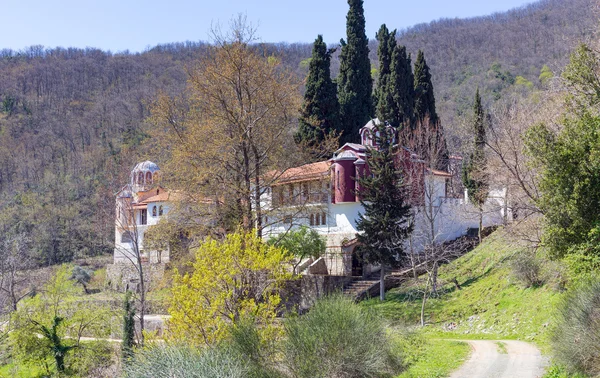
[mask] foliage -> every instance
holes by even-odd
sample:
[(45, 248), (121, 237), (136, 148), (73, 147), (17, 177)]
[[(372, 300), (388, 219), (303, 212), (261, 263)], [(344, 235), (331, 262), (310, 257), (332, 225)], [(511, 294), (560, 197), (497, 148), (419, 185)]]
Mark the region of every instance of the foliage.
[(357, 305), (350, 299), (338, 296), (319, 299), (308, 314), (300, 317), (292, 317), (285, 320), (284, 327), (287, 338), (284, 342), (284, 360), (294, 376), (299, 378), (354, 377), (378, 377), (399, 369), (399, 362), (392, 354), (390, 340), (381, 321), (369, 311)]
[(371, 175), (364, 175), (359, 178), (359, 192), (360, 200), (365, 212), (360, 214), (356, 229), (363, 232), (357, 234), (357, 238), (360, 243), (359, 250), (360, 256), (365, 262), (393, 266), (397, 266), (406, 260), (407, 254), (404, 248), (404, 243), (412, 230), (409, 220), (411, 216), (410, 207), (407, 203), (405, 183), (401, 172), (396, 169), (393, 147), (391, 143), (393, 136), (385, 124), (381, 123), (376, 126), (374, 138), (378, 147), (369, 149), (368, 163)]
[(124, 298), (123, 303), (123, 327), (121, 349), (121, 357), (124, 362), (132, 358), (134, 354), (133, 349), (135, 345), (135, 310), (134, 303), (132, 299), (132, 293), (129, 291), (127, 291)]
[(326, 249), (326, 241), (324, 236), (320, 235), (317, 231), (306, 226), (301, 226), (299, 229), (290, 231), (275, 238), (269, 239), (268, 244), (282, 248), (290, 252), (290, 253), (297, 258), (293, 266), (295, 274), (298, 266), (303, 260), (310, 257), (316, 260), (324, 254)]
[(410, 53), (407, 55), (406, 47), (402, 46), (396, 45), (392, 52), (390, 79), (388, 85), (394, 88), (387, 91), (393, 91), (394, 110), (398, 113), (389, 120), (390, 124), (407, 128), (413, 124), (415, 94), (414, 87), (414, 78), (412, 70)]
[(154, 103), (152, 111), (156, 139), (169, 154), (164, 169), (163, 179), (170, 189), (181, 190), (183, 206), (178, 211), (189, 212), (180, 218), (200, 234), (220, 235), (241, 227), (261, 233), (264, 219), (260, 201), (278, 175), (270, 176), (269, 172), (281, 172), (298, 163), (291, 151), (301, 152), (293, 141), (293, 131), (300, 103), (299, 81), (289, 70), (282, 66), (281, 60), (251, 47), (255, 37), (253, 28), (241, 17), (232, 21), (232, 29), (226, 33), (216, 31), (215, 44), (189, 73), (188, 90), (178, 96), (161, 95)]
[(525, 252), (516, 256), (511, 262), (511, 269), (514, 276), (525, 287), (537, 287), (542, 285), (544, 281), (541, 270), (541, 264), (538, 258), (534, 254)]
[(438, 116), (436, 110), (435, 100), (430, 70), (426, 62), (423, 51), (419, 50), (416, 58), (414, 69), (414, 86), (415, 90), (414, 111), (416, 117), (422, 120), (428, 117), (432, 123), (436, 123)]
[(248, 377), (249, 370), (247, 362), (237, 354), (226, 348), (212, 348), (198, 349), (190, 346), (165, 344), (167, 345), (157, 345), (140, 350), (132, 361), (124, 367), (126, 378), (144, 378), (149, 376), (150, 372), (152, 377), (159, 378), (244, 378)]
[(382, 121), (387, 121), (394, 125), (398, 125), (398, 113), (394, 99), (394, 87), (391, 82), (392, 78), (391, 68), (392, 62), (392, 55), (396, 48), (396, 30), (390, 32), (384, 23), (376, 34), (378, 45), (377, 55), (379, 62), (379, 66), (377, 82), (374, 94), (376, 116)]
[(529, 89), (532, 89), (533, 87), (533, 83), (522, 76), (517, 76), (515, 79), (515, 85), (519, 86), (523, 86)]
[(580, 44), (577, 48), (571, 55), (570, 62), (566, 67), (562, 75), (566, 83), (573, 95), (573, 99), (577, 107), (592, 107), (596, 105), (600, 102), (600, 78), (598, 74), (600, 73), (600, 54), (585, 44)]
[[(550, 279), (544, 286), (524, 288), (516, 282), (511, 274), (510, 259), (514, 256), (527, 251), (511, 243), (506, 231), (500, 230), (488, 237), (472, 251), (446, 265), (440, 266), (438, 296), (429, 298), (425, 315), (429, 327), (424, 328), (425, 333), (437, 338), (476, 339), (514, 339), (534, 342), (544, 350), (548, 347), (550, 336), (550, 324), (552, 324), (556, 305), (562, 296), (561, 292), (555, 290)], [(388, 320), (409, 326), (419, 324), (420, 320), (424, 280), (409, 280), (399, 288), (390, 290), (387, 294), (387, 300), (383, 302), (374, 299), (363, 302), (363, 305), (373, 309), (381, 316)], [(554, 266), (544, 267), (542, 271), (555, 270)], [(455, 277), (459, 281), (460, 289), (453, 283)]]
[(554, 78), (554, 74), (552, 71), (547, 65), (543, 65), (543, 66), (540, 71), (540, 75), (539, 75), (538, 79), (542, 85), (546, 85), (550, 79)]
[(488, 192), (486, 166), (487, 162), (485, 154), (486, 135), (485, 122), (485, 114), (482, 105), (479, 90), (477, 88), (473, 109), (474, 114), (472, 131), (474, 136), (473, 151), (470, 156), (468, 163), (463, 167), (463, 184), (467, 190), (470, 201), (480, 207), (484, 204), (487, 198)]
[(527, 134), (526, 145), (529, 153), (541, 173), (540, 186), (541, 196), (538, 204), (544, 215), (544, 228), (543, 241), (550, 249), (553, 256), (563, 257), (574, 246), (585, 242), (590, 232), (600, 220), (600, 194), (597, 189), (600, 184), (600, 149), (600, 118), (587, 113), (577, 117), (566, 117), (563, 122), (563, 128), (557, 135), (543, 124), (531, 128)]
[(560, 305), (558, 311), (557, 320), (552, 339), (552, 347), (555, 360), (558, 364), (564, 366), (569, 373), (583, 373), (594, 377), (600, 373), (600, 354), (598, 347), (600, 340), (600, 318), (598, 312), (600, 305), (600, 282), (596, 279), (584, 283), (573, 289), (568, 293)]
[(315, 41), (313, 46), (312, 57), (309, 64), (309, 71), (306, 80), (306, 89), (300, 113), (299, 122), (299, 128), (294, 137), (297, 143), (302, 143), (312, 147), (317, 147), (329, 136), (341, 131), (341, 126), (339, 116), (339, 106), (336, 86), (331, 79), (330, 66), (331, 56), (334, 50), (328, 49), (320, 34)]
[[(110, 334), (110, 319), (112, 315), (111, 311), (101, 306), (90, 303), (82, 303), (77, 301), (77, 296), (80, 292), (69, 278), (71, 274), (71, 267), (63, 266), (58, 269), (56, 273), (39, 294), (34, 297), (23, 300), (17, 311), (12, 314), (10, 323), (13, 330), (9, 335), (9, 343), (14, 360), (20, 364), (39, 366), (49, 374), (55, 371), (76, 374), (83, 374), (94, 367), (81, 362), (90, 361), (96, 364), (106, 364), (110, 356), (107, 356), (105, 344), (97, 343), (82, 345), (80, 341), (81, 336), (106, 337)], [(89, 357), (95, 354), (104, 357), (100, 360)]]
[(372, 88), (371, 65), (369, 59), (368, 39), (365, 32), (365, 21), (363, 5), (363, 0), (348, 0), (349, 8), (346, 25), (347, 35), (346, 41), (341, 40), (340, 70), (337, 80), (341, 120), (344, 130), (341, 136), (341, 143), (352, 142), (358, 142), (360, 129), (373, 117)]
[(225, 338), (228, 324), (237, 322), (244, 318), (250, 317), (263, 326), (261, 333), (268, 334), (273, 332), (271, 322), (276, 315), (280, 304), (280, 297), (277, 291), (285, 281), (292, 277), (288, 269), (291, 257), (286, 250), (268, 245), (252, 232), (239, 231), (227, 235), (223, 241), (209, 239), (202, 243), (195, 253), (196, 258), (192, 265), (193, 271), (182, 276), (175, 272), (173, 282), (171, 303), (169, 310), (171, 318), (169, 327), (173, 337), (185, 339), (194, 344), (212, 344)]
[(71, 275), (71, 279), (82, 286), (86, 294), (89, 294), (87, 286), (91, 280), (92, 278), (92, 272), (80, 266), (74, 266)]

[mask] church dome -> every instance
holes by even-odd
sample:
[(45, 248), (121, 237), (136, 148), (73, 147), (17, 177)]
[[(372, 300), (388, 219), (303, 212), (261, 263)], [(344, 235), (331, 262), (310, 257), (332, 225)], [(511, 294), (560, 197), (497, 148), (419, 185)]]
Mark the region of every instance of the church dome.
[(131, 173), (131, 184), (135, 191), (145, 190), (153, 184), (157, 180), (159, 168), (158, 165), (150, 161), (145, 161), (137, 164), (133, 169)]

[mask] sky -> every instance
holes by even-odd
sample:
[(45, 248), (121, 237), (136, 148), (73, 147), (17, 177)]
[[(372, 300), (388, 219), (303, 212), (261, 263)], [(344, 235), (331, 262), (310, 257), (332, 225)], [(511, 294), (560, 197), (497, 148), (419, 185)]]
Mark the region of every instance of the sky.
[[(161, 43), (192, 41), (209, 41), (211, 24), (219, 23), (226, 27), (232, 17), (240, 13), (246, 14), (247, 20), (257, 27), (258, 35), (263, 42), (312, 42), (318, 34), (323, 34), (326, 43), (335, 43), (345, 36), (345, 21), (348, 5), (345, 0), (174, 0), (0, 0), (0, 49), (19, 50), (32, 45), (42, 45), (46, 47), (94, 47), (115, 52), (125, 51), (140, 52)], [(511, 9), (535, 2), (531, 0), (364, 0), (366, 30), (369, 38), (374, 38), (376, 31), (383, 22), (391, 29), (402, 29), (421, 23), (443, 18), (462, 18), (486, 15)]]

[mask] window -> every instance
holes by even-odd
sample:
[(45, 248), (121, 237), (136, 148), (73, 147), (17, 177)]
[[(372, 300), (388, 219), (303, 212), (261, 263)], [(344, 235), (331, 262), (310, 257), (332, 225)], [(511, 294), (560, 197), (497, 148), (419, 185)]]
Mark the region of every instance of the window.
[(159, 207), (159, 216), (163, 216), (163, 207), (161, 204)]
[(155, 217), (157, 216), (157, 207), (155, 206), (153, 206), (152, 211), (152, 216)]
[(321, 223), (320, 214), (316, 214), (315, 219), (315, 225), (321, 225)]
[(125, 231), (125, 232), (121, 234), (121, 243), (132, 243), (133, 241), (132, 235), (130, 231)]
[(314, 214), (310, 214), (310, 220), (309, 222), (310, 226), (314, 226), (315, 224), (314, 218)]
[(138, 175), (138, 185), (143, 185), (144, 183), (144, 176), (143, 172), (139, 172)]
[(152, 174), (151, 172), (147, 172), (146, 175), (146, 184), (152, 184)]
[(327, 221), (326, 222), (327, 217), (326, 219), (326, 214), (324, 211), (321, 215), (321, 223), (322, 225), (326, 225)]
[(337, 173), (337, 178), (336, 189), (339, 190), (340, 190), (340, 175), (339, 171), (335, 172)]
[(147, 209), (144, 209), (140, 210), (140, 225), (146, 225), (147, 223)]

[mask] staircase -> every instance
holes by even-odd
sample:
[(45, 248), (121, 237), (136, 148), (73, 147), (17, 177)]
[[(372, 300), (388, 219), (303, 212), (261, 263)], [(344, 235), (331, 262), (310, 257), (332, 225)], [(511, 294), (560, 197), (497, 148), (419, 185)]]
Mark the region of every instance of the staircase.
[(367, 298), (370, 290), (376, 286), (379, 287), (380, 280), (379, 279), (379, 272), (375, 273), (375, 274), (365, 278), (361, 277), (354, 277), (352, 282), (344, 287), (342, 293), (347, 296), (357, 301)]

